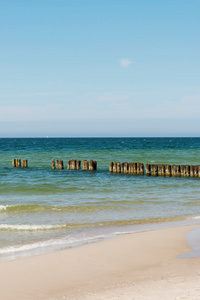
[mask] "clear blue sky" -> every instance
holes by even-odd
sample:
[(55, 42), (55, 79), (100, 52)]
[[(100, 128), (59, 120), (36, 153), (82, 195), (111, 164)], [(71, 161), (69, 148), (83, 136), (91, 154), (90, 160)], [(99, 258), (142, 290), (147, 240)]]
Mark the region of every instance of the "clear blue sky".
[(0, 137), (47, 136), (200, 136), (200, 0), (59, 0), (9, 0), (0, 2)]

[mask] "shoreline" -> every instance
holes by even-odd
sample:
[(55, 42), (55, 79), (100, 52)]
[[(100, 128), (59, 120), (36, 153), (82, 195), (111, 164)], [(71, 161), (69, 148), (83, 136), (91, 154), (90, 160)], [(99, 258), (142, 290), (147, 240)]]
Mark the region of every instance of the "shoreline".
[[(178, 258), (178, 256), (191, 251), (186, 239), (186, 234), (192, 230), (199, 227), (198, 225), (188, 225), (180, 227), (158, 229), (122, 235), (111, 239), (100, 242), (40, 255), (17, 259), (12, 261), (0, 262), (1, 271), (0, 278), (1, 285), (0, 298), (5, 300), (18, 299), (22, 300), (33, 299), (53, 300), (68, 299), (84, 299), (88, 300), (97, 299), (157, 299), (158, 296), (164, 299), (172, 299), (185, 295), (183, 299), (192, 299), (196, 292), (200, 297), (200, 289), (198, 289), (200, 281), (200, 258)], [(165, 293), (168, 298), (163, 298), (163, 293)], [(175, 286), (180, 288), (174, 290)]]
[(11, 246), (0, 247), (0, 262), (6, 261), (10, 261), (23, 258), (47, 254), (75, 248), (90, 244), (97, 243), (115, 238), (120, 236), (138, 233), (141, 232), (148, 232), (154, 230), (182, 227), (189, 226), (196, 226), (200, 225), (200, 220), (196, 217), (191, 217), (186, 219), (182, 218), (179, 220), (174, 220), (162, 222), (143, 223), (139, 224), (122, 225), (95, 227), (88, 227), (87, 231), (83, 233), (83, 237), (79, 234), (75, 233), (72, 239), (71, 233), (68, 239), (67, 234), (49, 239), (44, 239), (40, 240), (27, 244), (18, 244)]

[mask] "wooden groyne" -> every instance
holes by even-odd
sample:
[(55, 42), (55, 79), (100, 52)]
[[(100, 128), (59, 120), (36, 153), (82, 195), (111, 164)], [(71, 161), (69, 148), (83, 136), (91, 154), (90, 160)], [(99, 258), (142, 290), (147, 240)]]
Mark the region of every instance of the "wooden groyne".
[(156, 176), (177, 177), (200, 177), (200, 165), (174, 165), (154, 164), (146, 164), (145, 167), (145, 171), (144, 168), (144, 164), (142, 163), (134, 163), (130, 162), (130, 163), (125, 162), (119, 163), (121, 162), (111, 162), (109, 166), (109, 169), (110, 173), (119, 173), (137, 175), (142, 175), (146, 174), (146, 176)]
[[(149, 165), (148, 166), (146, 165), (147, 166), (146, 171), (148, 168), (148, 175), (158, 176), (177, 177), (200, 177), (200, 167), (198, 164), (197, 166), (191, 165)], [(156, 168), (158, 171), (157, 173), (155, 170)]]
[(73, 160), (68, 160), (67, 169), (70, 170), (77, 170), (81, 169), (81, 161), (79, 160), (71, 159)]
[[(144, 167), (144, 163), (134, 162), (110, 162), (109, 169), (110, 173), (117, 173), (135, 175), (157, 176), (170, 177), (200, 177), (200, 165), (180, 165), (158, 164), (146, 164)], [(91, 160), (85, 160), (87, 159), (81, 160), (71, 159), (67, 161), (67, 170), (78, 170), (83, 169), (81, 170), (97, 171), (97, 161)], [(28, 160), (26, 159), (20, 160), (22, 159), (12, 159), (12, 168), (28, 168)], [(64, 164), (63, 160), (59, 159), (52, 159), (52, 169), (64, 170)]]
[(12, 167), (17, 168), (22, 168), (20, 167), (24, 168), (27, 168), (28, 166), (28, 160), (26, 159), (23, 160), (19, 159), (13, 159), (12, 162)]
[(140, 175), (144, 175), (144, 164), (142, 163), (133, 163), (121, 162), (123, 163), (117, 162), (111, 162), (109, 167), (109, 171), (112, 173), (122, 173), (127, 174)]
[[(82, 163), (82, 170), (86, 170), (93, 171), (97, 170), (97, 162), (92, 160), (83, 160)], [(72, 160), (68, 160), (67, 165), (67, 169), (70, 170), (80, 170), (81, 168), (81, 160), (71, 159)], [(63, 160), (56, 160), (56, 163), (54, 158), (53, 160), (52, 158), (52, 169), (64, 169), (64, 165)]]

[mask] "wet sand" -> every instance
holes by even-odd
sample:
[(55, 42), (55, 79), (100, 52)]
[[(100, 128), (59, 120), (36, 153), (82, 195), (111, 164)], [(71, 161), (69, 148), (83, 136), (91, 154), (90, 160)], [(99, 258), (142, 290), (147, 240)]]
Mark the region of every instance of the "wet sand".
[(186, 226), (177, 228), (163, 229), (151, 231), (135, 233), (118, 237), (113, 239), (97, 243), (47, 254), (30, 257), (7, 262), (0, 262), (0, 299), (9, 300), (18, 299), (22, 300), (35, 299), (53, 300), (74, 299), (92, 300), (107, 299), (111, 300), (118, 299), (122, 300), (145, 299), (200, 299), (200, 258), (178, 258), (178, 256), (191, 251), (186, 239), (186, 233), (187, 233), (198, 226)]

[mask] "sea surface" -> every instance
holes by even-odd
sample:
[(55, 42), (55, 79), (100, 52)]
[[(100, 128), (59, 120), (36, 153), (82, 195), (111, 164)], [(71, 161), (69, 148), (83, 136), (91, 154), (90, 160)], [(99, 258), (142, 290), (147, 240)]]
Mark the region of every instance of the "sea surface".
[[(200, 138), (0, 138), (0, 260), (11, 259), (21, 256), (30, 255), (72, 247), (109, 238), (120, 234), (166, 226), (177, 224), (200, 224), (200, 178), (186, 178), (154, 177), (109, 173), (109, 165), (110, 161), (167, 164), (200, 164)], [(67, 170), (67, 163), (68, 159), (92, 159), (97, 161), (97, 171)], [(13, 158), (28, 159), (28, 169), (12, 168), (12, 162)], [(65, 170), (52, 170), (51, 165), (51, 159), (63, 159)]]

